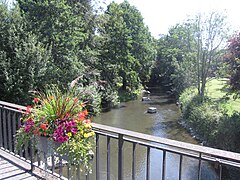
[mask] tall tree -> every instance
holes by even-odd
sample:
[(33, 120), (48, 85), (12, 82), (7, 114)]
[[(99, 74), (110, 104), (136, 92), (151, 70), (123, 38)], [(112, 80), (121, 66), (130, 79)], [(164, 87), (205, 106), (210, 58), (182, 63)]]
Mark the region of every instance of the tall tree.
[(230, 85), (232, 92), (236, 93), (236, 98), (240, 96), (240, 34), (236, 34), (229, 42), (228, 49), (228, 54), (226, 55), (226, 59), (229, 66), (230, 81)]
[(212, 12), (205, 16), (201, 14), (198, 15), (195, 19), (196, 27), (197, 49), (197, 57), (198, 79), (197, 84), (198, 82), (198, 94), (202, 96), (204, 96), (207, 79), (209, 77), (211, 68), (216, 59), (219, 59), (221, 54), (221, 48), (223, 48), (223, 45), (226, 41), (228, 28), (227, 30), (226, 18), (224, 15), (217, 12)]
[(179, 94), (185, 88), (191, 85), (196, 85), (200, 96), (204, 96), (206, 83), (209, 76), (214, 74), (213, 71), (216, 70), (216, 66), (219, 59), (221, 59), (223, 45), (226, 38), (226, 30), (227, 32), (225, 17), (221, 14), (216, 12), (212, 12), (205, 16), (200, 14), (195, 17), (173, 27), (169, 31), (168, 35), (160, 37), (158, 45), (158, 56), (153, 76), (159, 75), (164, 82), (164, 84), (169, 86), (175, 94)]
[(157, 59), (153, 70), (152, 81), (159, 81), (163, 85), (170, 89), (176, 96), (181, 93), (184, 88), (191, 86), (196, 80), (196, 68), (195, 61), (194, 57), (196, 53), (195, 46), (196, 48), (196, 43), (194, 37), (194, 28), (193, 24), (189, 23), (182, 23), (172, 27), (167, 35), (162, 35), (158, 42), (158, 46), (157, 44), (158, 50)]
[(50, 74), (48, 75), (50, 82), (48, 83), (55, 83), (65, 85), (85, 71), (87, 64), (90, 58), (92, 41), (94, 33), (93, 13), (91, 6), (91, 1), (87, 0), (81, 1), (53, 0), (18, 0), (19, 5), (28, 22), (28, 31), (31, 31), (37, 35), (39, 41), (43, 43), (47, 47), (52, 49), (51, 54), (54, 60), (52, 66), (49, 66), (49, 70)]
[(36, 36), (30, 32), (26, 32), (26, 19), (20, 15), (20, 11), (18, 7), (13, 8), (12, 10), (8, 10), (6, 6), (0, 4), (0, 84), (1, 82), (0, 91), (0, 98), (11, 102), (23, 104), (27, 103), (29, 99), (29, 91), (34, 89), (38, 87), (42, 87), (46, 82), (45, 76), (47, 72), (47, 68), (52, 59), (51, 60), (50, 51), (45, 48), (42, 43), (38, 42)]
[(122, 2), (124, 3), (119, 4), (112, 2), (108, 7), (103, 17), (106, 19), (102, 29), (100, 29), (100, 36), (102, 44), (100, 57), (102, 65), (102, 75), (108, 79), (111, 83), (115, 84), (119, 84), (123, 90), (127, 90), (127, 86), (131, 91), (137, 89), (141, 81), (147, 81), (149, 76), (152, 63), (155, 57), (154, 43), (152, 38), (148, 30), (143, 23), (143, 19), (139, 11), (135, 7), (130, 5), (127, 1)]

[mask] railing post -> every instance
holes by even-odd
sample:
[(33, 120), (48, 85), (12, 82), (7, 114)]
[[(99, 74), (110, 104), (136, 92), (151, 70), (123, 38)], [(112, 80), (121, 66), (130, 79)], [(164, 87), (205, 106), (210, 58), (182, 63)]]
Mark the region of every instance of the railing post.
[(135, 175), (136, 169), (135, 171), (136, 157), (136, 151), (135, 153), (136, 149), (136, 143), (133, 143), (132, 156), (132, 180), (135, 180)]
[(4, 148), (7, 149), (8, 149), (7, 138), (7, 126), (6, 122), (7, 120), (6, 109), (3, 109), (3, 143), (4, 141), (3, 145), (4, 143)]
[(15, 136), (17, 131), (16, 122), (16, 112), (13, 112), (12, 119), (12, 128), (13, 142), (13, 152), (16, 152), (15, 141), (16, 143), (16, 136)]
[(34, 158), (33, 160), (34, 155), (33, 152), (34, 154), (33, 147), (33, 141), (31, 138), (30, 143), (30, 156), (31, 166), (31, 170), (29, 171), (33, 172), (34, 168), (34, 163), (33, 165)]
[(123, 180), (123, 154), (124, 156), (123, 151), (123, 145), (124, 139), (123, 141), (123, 136), (122, 134), (118, 134), (118, 180)]
[(99, 164), (99, 134), (96, 133), (96, 180), (100, 179), (100, 175)]
[(80, 175), (81, 177), (80, 172), (80, 166), (78, 166), (77, 169), (77, 180), (80, 180)]
[[(67, 172), (68, 180), (69, 180), (73, 179), (71, 177), (71, 166), (68, 162), (67, 167)], [(53, 170), (53, 172), (54, 172), (54, 171)]]
[(179, 166), (179, 180), (183, 179), (181, 178), (182, 176), (182, 161), (183, 157), (181, 153), (180, 157)]
[(110, 177), (110, 138), (111, 137), (107, 136), (107, 180), (108, 180), (112, 179)]
[(10, 152), (13, 152), (13, 144), (12, 135), (13, 137), (12, 130), (12, 122), (11, 111), (8, 111), (7, 117), (7, 121), (8, 133), (8, 148)]
[(3, 121), (2, 112), (3, 108), (2, 110), (3, 107), (0, 107), (0, 147), (3, 147), (3, 137), (2, 133), (3, 131), (2, 123)]
[(146, 172), (147, 170), (146, 175), (146, 180), (150, 180), (150, 148), (148, 145), (147, 150), (147, 167)]
[(202, 159), (202, 153), (199, 154), (199, 159), (198, 172), (198, 180), (201, 180), (201, 164), (202, 162), (201, 157)]
[(163, 150), (163, 154), (162, 167), (162, 180), (165, 180), (165, 175), (166, 171), (165, 173), (166, 169), (166, 152), (167, 151)]
[(222, 166), (223, 165), (219, 164), (219, 180), (222, 180)]

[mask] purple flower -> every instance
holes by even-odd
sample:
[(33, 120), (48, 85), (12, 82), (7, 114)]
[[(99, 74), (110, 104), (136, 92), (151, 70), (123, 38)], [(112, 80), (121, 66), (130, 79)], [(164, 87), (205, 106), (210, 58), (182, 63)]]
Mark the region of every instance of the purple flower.
[(61, 136), (57, 138), (57, 141), (61, 143), (65, 142), (64, 141), (64, 138)]
[(67, 119), (68, 118), (63, 118), (62, 121), (66, 121)]
[(69, 122), (70, 126), (76, 126), (76, 122), (73, 120)]
[(68, 141), (68, 137), (66, 136), (59, 136), (57, 139), (58, 142), (62, 143)]
[(75, 134), (76, 134), (76, 133), (78, 129), (76, 128), (71, 128), (71, 132)]

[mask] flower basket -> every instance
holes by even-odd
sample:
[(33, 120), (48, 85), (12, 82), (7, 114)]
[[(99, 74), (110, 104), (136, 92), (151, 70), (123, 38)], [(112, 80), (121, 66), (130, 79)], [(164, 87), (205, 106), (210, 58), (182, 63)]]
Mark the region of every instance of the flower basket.
[[(48, 138), (50, 137), (40, 136), (38, 137), (37, 138), (36, 149), (41, 153), (42, 153), (47, 157), (54, 155), (56, 155), (57, 149), (57, 148), (61, 146), (61, 143), (54, 141), (50, 139)], [(67, 161), (68, 161), (68, 159), (67, 155), (63, 155), (62, 157), (61, 155), (61, 158)]]
[(55, 145), (54, 141), (51, 141), (47, 138), (49, 137), (40, 136), (38, 137), (37, 138), (36, 149), (40, 152), (46, 154), (44, 155), (50, 156), (54, 154)]
[(60, 91), (55, 87), (48, 90), (44, 93), (39, 93), (37, 97), (33, 99), (34, 104), (33, 107), (28, 106), (26, 111), (23, 115), (22, 119), (23, 123), (17, 134), (17, 148), (18, 148), (27, 141), (33, 138), (37, 139), (36, 145), (36, 149), (44, 154), (45, 158), (56, 153), (71, 164), (79, 166), (83, 171), (91, 171), (90, 161), (93, 155), (93, 146), (94, 134), (88, 112), (85, 103), (79, 100), (79, 94), (75, 94), (73, 90), (64, 93)]

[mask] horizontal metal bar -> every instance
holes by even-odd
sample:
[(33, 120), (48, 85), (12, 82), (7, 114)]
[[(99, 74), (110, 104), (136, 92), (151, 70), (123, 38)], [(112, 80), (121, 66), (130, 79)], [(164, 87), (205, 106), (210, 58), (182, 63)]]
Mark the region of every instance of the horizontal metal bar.
[[(122, 139), (120, 145), (125, 142), (129, 142), (135, 145), (137, 144), (140, 145), (145, 146), (150, 149), (151, 148), (161, 150), (165, 153), (173, 153), (178, 154), (182, 156), (185, 156), (202, 160), (210, 162), (216, 162), (222, 165), (234, 166), (240, 168), (240, 154), (232, 152), (211, 148), (193, 144), (163, 138), (145, 134), (117, 128), (99, 124), (93, 123), (93, 128), (96, 134), (97, 139), (96, 142), (97, 145), (96, 150), (97, 150), (96, 155), (97, 160), (96, 163), (97, 174), (96, 177), (99, 177), (99, 135), (108, 137), (106, 138), (111, 138), (118, 139), (120, 134)], [(3, 126), (7, 126), (6, 119), (7, 121), (7, 116), (6, 111), (10, 111), (17, 112), (17, 115), (19, 114), (26, 110), (25, 106), (16, 105), (11, 103), (0, 101), (0, 108), (1, 112), (0, 117), (3, 121)], [(122, 171), (123, 173), (123, 164), (120, 163), (119, 168), (119, 173), (120, 171), (119, 177), (122, 178), (123, 176)], [(17, 116), (18, 121), (17, 124), (20, 125), (19, 117)], [(6, 139), (7, 136), (6, 133), (2, 132)], [(120, 159), (124, 159), (120, 155)], [(13, 125), (8, 125), (9, 127)], [(200, 153), (202, 155), (199, 157)]]
[[(93, 128), (95, 131), (99, 131), (99, 133), (104, 131), (110, 134), (107, 135), (111, 137), (115, 136), (111, 134), (116, 134), (117, 137), (119, 133), (120, 134), (123, 134), (125, 138), (126, 137), (130, 137), (134, 138), (139, 139), (142, 141), (161, 144), (164, 145), (171, 147), (182, 149), (186, 151), (191, 151), (197, 153), (208, 154), (209, 156), (220, 157), (229, 160), (237, 161), (240, 162), (240, 154), (238, 153), (231, 152), (212, 148), (202, 146), (173, 140), (168, 139), (154, 136), (145, 134), (117, 128), (104, 125), (93, 123)], [(25, 106), (18, 105), (11, 103), (0, 101), (0, 105), (1, 107), (14, 109), (18, 112), (18, 109), (26, 110)]]
[(118, 135), (117, 134), (113, 134), (99, 131), (98, 130), (94, 130), (95, 133), (103, 136), (110, 137), (116, 139), (118, 139)]
[[(183, 155), (192, 158), (199, 159), (199, 153), (195, 152), (190, 152), (192, 153), (185, 151), (187, 150), (183, 150), (175, 148), (174, 149), (170, 147), (165, 146), (161, 146), (154, 144), (133, 139), (129, 138), (123, 137), (124, 141), (131, 142), (129, 143), (134, 143), (140, 145), (153, 148), (153, 149), (162, 150), (172, 153), (180, 155)], [(222, 158), (216, 157), (206, 154), (202, 154), (202, 155), (201, 159), (204, 160), (213, 162), (217, 162), (222, 161), (220, 162), (224, 165), (233, 166), (239, 168), (240, 168), (240, 162), (236, 162), (228, 160), (226, 160)], [(106, 136), (106, 134), (103, 135)]]
[(7, 102), (1, 101), (0, 102), (0, 107), (8, 108), (6, 107), (8, 107), (12, 109), (19, 110), (20, 109), (25, 111), (27, 108), (24, 106), (19, 105)]
[(141, 133), (131, 131), (113, 127), (108, 126), (100, 124), (93, 123), (93, 128), (100, 131), (102, 130), (107, 131), (110, 133), (117, 133), (115, 132), (122, 134), (126, 137), (126, 136), (134, 138), (140, 139), (143, 141), (147, 141), (152, 143), (156, 143), (169, 146), (172, 147), (194, 152), (198, 153), (202, 153), (217, 157), (223, 157), (230, 160), (239, 161), (240, 163), (240, 154), (238, 153), (231, 152), (202, 146), (188, 143), (172, 140), (165, 138), (158, 137)]

